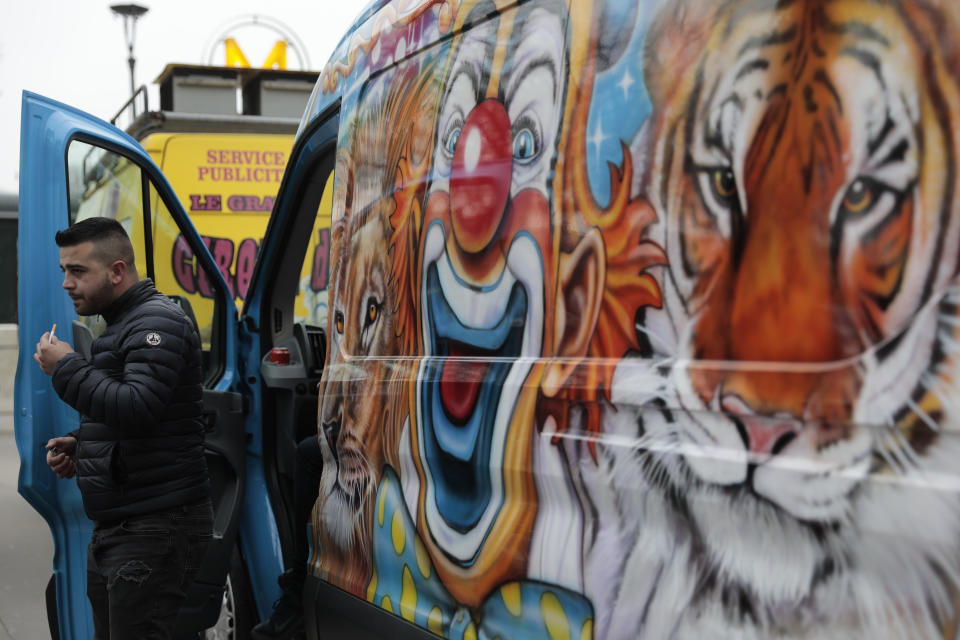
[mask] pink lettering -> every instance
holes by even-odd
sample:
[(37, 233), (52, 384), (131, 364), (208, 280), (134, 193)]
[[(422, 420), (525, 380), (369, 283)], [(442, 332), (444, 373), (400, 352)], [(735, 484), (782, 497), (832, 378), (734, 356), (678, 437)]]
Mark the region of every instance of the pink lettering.
[(272, 210), (275, 198), (272, 196), (264, 196), (262, 199), (257, 196), (249, 195), (235, 195), (228, 196), (227, 205), (230, 210), (236, 212), (268, 212)]
[(234, 291), (235, 289), (231, 269), (234, 253), (234, 245), (232, 240), (225, 238), (212, 238), (211, 248), (215, 263), (226, 281), (231, 297), (235, 297)]
[(191, 204), (190, 209), (192, 211), (221, 211), (221, 195), (209, 194), (201, 195), (197, 194), (193, 194), (189, 196)]
[(194, 294), (197, 290), (197, 283), (194, 274), (194, 255), (192, 250), (182, 236), (178, 236), (173, 249), (172, 261), (174, 276), (177, 283), (183, 290), (189, 294)]
[(239, 297), (246, 297), (256, 259), (258, 248), (257, 242), (251, 238), (246, 238), (241, 242), (237, 253), (236, 272), (235, 278), (237, 287), (237, 293)]
[(321, 229), (318, 233), (318, 239), (314, 249), (313, 262), (310, 285), (312, 291), (316, 292), (326, 289), (328, 281), (329, 234), (329, 229)]
[[(197, 266), (197, 288), (201, 296), (208, 298), (213, 298), (213, 291), (205, 269), (198, 261)], [(210, 250), (212, 238), (206, 236), (202, 236), (203, 241), (208, 250)]]

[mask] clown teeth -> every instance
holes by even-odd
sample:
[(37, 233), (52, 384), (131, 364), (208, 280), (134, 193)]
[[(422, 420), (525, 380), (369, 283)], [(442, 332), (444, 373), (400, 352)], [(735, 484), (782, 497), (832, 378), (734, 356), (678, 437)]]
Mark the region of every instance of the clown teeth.
[(488, 289), (478, 290), (463, 283), (455, 275), (448, 259), (437, 261), (438, 274), (443, 296), (460, 322), (467, 327), (478, 329), (492, 329), (504, 316), (516, 278), (505, 269), (498, 282)]
[(506, 312), (510, 297), (516, 279), (507, 268), (494, 285), (480, 289), (476, 288), (461, 281), (457, 276), (444, 249), (444, 235), (442, 226), (435, 224), (429, 229), (425, 243), (424, 262), (425, 267), (431, 262), (435, 262), (443, 297), (457, 318), (464, 326), (475, 329), (490, 329), (496, 326)]

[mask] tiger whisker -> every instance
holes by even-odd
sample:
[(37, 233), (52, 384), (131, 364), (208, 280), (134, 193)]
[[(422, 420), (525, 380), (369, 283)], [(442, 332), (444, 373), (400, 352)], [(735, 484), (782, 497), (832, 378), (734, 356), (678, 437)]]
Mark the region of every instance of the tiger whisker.
[(954, 395), (949, 389), (944, 389), (945, 382), (942, 378), (932, 377), (927, 387), (929, 392), (933, 393), (943, 408), (945, 415), (956, 415), (960, 414), (960, 405)]
[(941, 343), (948, 347), (947, 351), (951, 353), (957, 352), (960, 347), (960, 341), (958, 341), (955, 334), (951, 331), (942, 328), (938, 333)]
[(960, 305), (960, 287), (954, 286), (950, 286), (946, 291), (942, 301), (956, 305)]
[[(949, 325), (955, 327), (960, 328), (960, 317), (948, 314), (940, 314), (939, 321), (943, 324)], [(959, 298), (953, 302), (959, 304), (960, 304), (960, 296)]]
[(915, 470), (917, 466), (909, 456), (907, 450), (904, 448), (902, 439), (903, 435), (899, 428), (888, 430), (888, 442), (890, 446), (890, 453), (899, 461), (899, 475), (907, 475), (911, 470)]
[(906, 475), (905, 470), (901, 465), (899, 460), (894, 453), (896, 449), (895, 443), (888, 442), (891, 433), (896, 427), (894, 426), (884, 430), (877, 436), (880, 446), (876, 447), (875, 449), (890, 467), (899, 475)]
[(899, 429), (893, 429), (891, 432), (893, 438), (898, 441), (899, 446), (899, 450), (902, 454), (905, 461), (915, 470), (920, 469), (921, 465), (919, 457), (914, 449), (907, 439), (904, 433)]
[(940, 431), (939, 425), (924, 411), (916, 404), (912, 398), (907, 398), (906, 402), (912, 412), (932, 430), (936, 433)]
[(639, 333), (641, 333), (650, 338), (651, 347), (655, 341), (663, 348), (665, 352), (669, 352), (673, 349), (673, 345), (669, 344), (665, 339), (658, 334), (652, 332), (646, 327), (636, 323), (635, 330)]

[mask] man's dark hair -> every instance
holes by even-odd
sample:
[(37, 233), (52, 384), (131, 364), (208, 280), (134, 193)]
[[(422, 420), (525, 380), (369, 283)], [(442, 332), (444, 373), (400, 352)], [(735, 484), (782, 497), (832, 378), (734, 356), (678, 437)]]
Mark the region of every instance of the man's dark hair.
[(102, 217), (91, 217), (78, 222), (63, 230), (58, 231), (55, 236), (55, 241), (58, 247), (69, 247), (91, 241), (94, 245), (93, 256), (108, 266), (117, 260), (121, 260), (131, 268), (135, 267), (135, 263), (133, 247), (128, 235), (120, 223), (113, 219)]

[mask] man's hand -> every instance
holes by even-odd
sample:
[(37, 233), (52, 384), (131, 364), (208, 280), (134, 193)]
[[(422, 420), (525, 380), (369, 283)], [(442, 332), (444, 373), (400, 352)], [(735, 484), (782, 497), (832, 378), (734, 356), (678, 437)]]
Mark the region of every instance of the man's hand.
[(45, 332), (37, 344), (34, 358), (46, 375), (51, 375), (55, 367), (59, 360), (69, 353), (74, 351), (69, 343), (60, 340), (54, 336), (51, 336), (50, 332)]
[(76, 438), (70, 436), (51, 438), (46, 445), (47, 452), (46, 459), (47, 464), (59, 478), (72, 478), (76, 472), (76, 450), (77, 442)]

